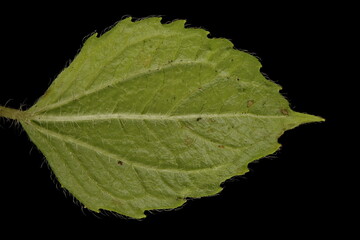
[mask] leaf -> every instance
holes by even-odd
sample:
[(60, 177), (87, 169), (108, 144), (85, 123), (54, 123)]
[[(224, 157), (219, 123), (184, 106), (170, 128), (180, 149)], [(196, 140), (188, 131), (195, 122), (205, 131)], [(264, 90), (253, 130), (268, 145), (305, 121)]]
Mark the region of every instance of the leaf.
[(0, 107), (0, 116), (16, 119), (21, 123), (31, 139), (43, 153), (61, 185), (89, 209), (97, 212), (101, 209), (112, 211), (135, 218), (144, 218), (144, 210), (175, 208), (185, 203), (187, 198), (197, 198), (216, 194), (221, 191), (220, 184), (227, 179), (248, 172), (247, 163), (273, 153), (280, 147), (278, 139), (284, 131), (305, 123), (324, 120), (318, 117), (292, 111), (284, 97), (279, 92), (280, 86), (266, 79), (259, 71), (261, 66), (258, 60), (251, 55), (234, 49), (233, 44), (225, 39), (209, 39), (205, 30), (184, 27), (185, 21), (180, 20), (167, 24), (160, 24), (160, 18), (149, 18), (134, 22), (129, 18), (121, 21), (99, 38), (96, 33), (87, 39), (81, 51), (70, 65), (56, 79), (35, 105), (25, 112)]

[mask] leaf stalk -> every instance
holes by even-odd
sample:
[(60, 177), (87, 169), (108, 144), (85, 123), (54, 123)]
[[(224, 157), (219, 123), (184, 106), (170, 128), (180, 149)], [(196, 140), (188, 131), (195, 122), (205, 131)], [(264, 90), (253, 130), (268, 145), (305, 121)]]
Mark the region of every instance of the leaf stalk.
[(14, 109), (1, 106), (0, 107), (0, 117), (3, 117), (14, 120), (24, 120), (26, 115), (24, 111)]

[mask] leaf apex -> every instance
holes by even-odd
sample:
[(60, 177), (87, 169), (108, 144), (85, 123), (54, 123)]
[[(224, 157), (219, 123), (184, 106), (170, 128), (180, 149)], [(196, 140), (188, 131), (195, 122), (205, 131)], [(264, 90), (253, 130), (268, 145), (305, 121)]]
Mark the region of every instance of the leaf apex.
[(305, 113), (295, 112), (294, 113), (294, 117), (296, 117), (301, 124), (307, 123), (320, 122), (324, 122), (325, 120), (324, 118), (317, 116)]

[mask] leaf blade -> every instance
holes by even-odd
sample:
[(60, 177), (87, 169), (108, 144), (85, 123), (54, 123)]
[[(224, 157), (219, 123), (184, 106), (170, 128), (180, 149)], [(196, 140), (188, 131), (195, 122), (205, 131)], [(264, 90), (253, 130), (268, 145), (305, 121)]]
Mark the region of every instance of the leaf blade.
[(159, 18), (149, 18), (135, 23), (127, 19), (120, 22), (111, 30), (99, 38), (91, 36), (71, 65), (60, 74), (43, 97), (28, 111), (28, 119), (20, 121), (32, 140), (44, 154), (62, 186), (67, 189), (88, 208), (94, 211), (102, 209), (113, 211), (135, 218), (143, 218), (145, 210), (171, 208), (181, 206), (187, 197), (199, 197), (212, 195), (221, 191), (220, 183), (233, 176), (246, 173), (249, 162), (273, 153), (279, 148), (278, 138), (284, 131), (304, 123), (323, 120), (321, 118), (292, 111), (288, 103), (279, 93), (280, 86), (265, 79), (259, 70), (261, 65), (255, 57), (234, 49), (230, 41), (223, 39), (209, 39), (205, 30), (184, 28), (184, 21), (176, 21), (170, 24), (161, 24)]

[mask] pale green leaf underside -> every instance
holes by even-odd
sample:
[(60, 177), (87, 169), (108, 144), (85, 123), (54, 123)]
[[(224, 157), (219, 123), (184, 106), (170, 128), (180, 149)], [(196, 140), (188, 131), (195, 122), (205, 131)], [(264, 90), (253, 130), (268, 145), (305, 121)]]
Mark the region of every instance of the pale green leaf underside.
[(259, 70), (261, 66), (256, 58), (246, 53), (234, 49), (230, 41), (223, 39), (208, 39), (206, 30), (184, 28), (184, 21), (176, 21), (169, 24), (160, 24), (160, 18), (150, 18), (135, 22), (128, 18), (121, 21), (110, 30), (99, 38), (96, 34), (88, 38), (78, 56), (56, 79), (45, 94), (27, 113), (29, 117), (20, 121), (31, 139), (44, 154), (59, 182), (90, 210), (97, 211), (105, 209), (135, 218), (143, 218), (145, 210), (174, 208), (182, 205), (188, 197), (199, 197), (212, 195), (221, 191), (220, 183), (233, 176), (245, 174), (248, 163), (275, 152), (280, 146), (277, 140), (284, 131), (306, 122), (321, 121), (319, 117), (293, 112), (287, 102), (279, 93), (280, 87), (262, 76)]

